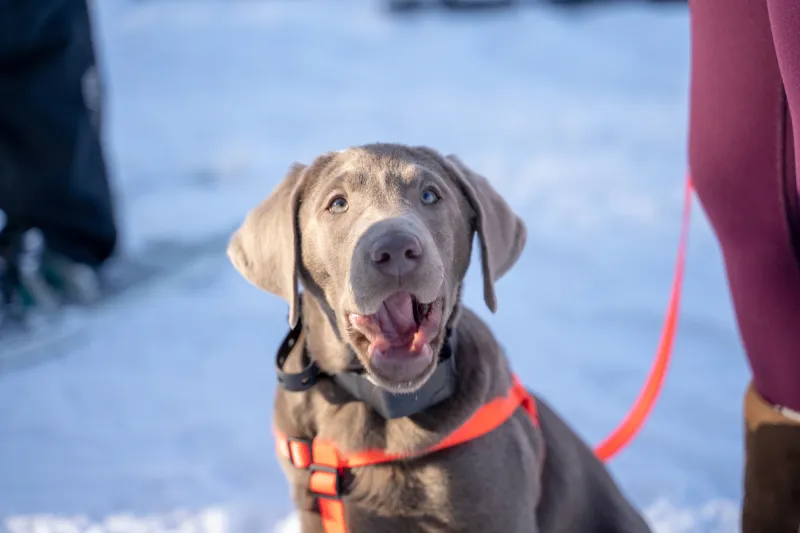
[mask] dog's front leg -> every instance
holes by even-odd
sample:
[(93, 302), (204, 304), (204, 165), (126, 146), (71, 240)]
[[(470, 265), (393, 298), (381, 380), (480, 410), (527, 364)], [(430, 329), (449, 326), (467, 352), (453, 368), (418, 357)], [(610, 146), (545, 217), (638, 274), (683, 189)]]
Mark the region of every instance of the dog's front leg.
[(311, 511), (305, 510), (299, 512), (300, 516), (301, 529), (301, 533), (324, 533), (324, 531), (320, 515), (317, 511)]
[(301, 471), (295, 478), (297, 482), (294, 486), (294, 500), (300, 517), (301, 527), (301, 533), (325, 533), (321, 518), (318, 498), (309, 489), (309, 477), (307, 471)]
[(301, 533), (325, 533), (322, 523), (316, 496), (311, 493), (309, 489), (309, 476), (307, 470), (300, 470), (292, 468), (286, 468), (287, 477), (290, 482), (292, 499), (300, 519), (301, 529)]
[(295, 498), (296, 507), (300, 520), (300, 529), (301, 533), (325, 533), (322, 523), (321, 517), (315, 500), (309, 493), (308, 496), (300, 496), (300, 498)]

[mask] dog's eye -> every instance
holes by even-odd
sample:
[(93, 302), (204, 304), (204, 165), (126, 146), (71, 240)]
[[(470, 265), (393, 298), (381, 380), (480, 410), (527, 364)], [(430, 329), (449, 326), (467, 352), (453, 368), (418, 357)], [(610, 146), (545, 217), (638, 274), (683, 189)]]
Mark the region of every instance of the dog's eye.
[(432, 189), (429, 188), (422, 191), (420, 198), (422, 203), (426, 205), (430, 205), (434, 204), (439, 201), (440, 198), (436, 192)]
[(343, 197), (337, 196), (328, 204), (328, 209), (331, 213), (336, 214), (344, 213), (348, 209), (348, 205), (347, 200)]

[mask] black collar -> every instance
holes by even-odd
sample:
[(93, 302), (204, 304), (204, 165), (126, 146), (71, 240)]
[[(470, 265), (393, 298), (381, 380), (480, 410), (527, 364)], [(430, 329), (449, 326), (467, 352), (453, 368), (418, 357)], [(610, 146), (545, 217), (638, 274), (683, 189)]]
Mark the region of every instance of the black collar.
[(444, 343), (439, 355), (439, 359), (436, 370), (426, 383), (418, 390), (412, 393), (392, 393), (375, 385), (362, 367), (331, 375), (323, 372), (310, 356), (304, 345), (302, 353), (304, 368), (298, 373), (285, 372), (283, 368), (289, 356), (299, 339), (303, 327), (302, 318), (285, 337), (276, 354), (276, 369), (279, 385), (287, 391), (300, 392), (310, 389), (322, 378), (330, 378), (356, 398), (370, 406), (385, 418), (390, 419), (410, 416), (423, 411), (447, 399), (454, 393), (456, 388), (455, 341), (450, 327), (446, 329)]

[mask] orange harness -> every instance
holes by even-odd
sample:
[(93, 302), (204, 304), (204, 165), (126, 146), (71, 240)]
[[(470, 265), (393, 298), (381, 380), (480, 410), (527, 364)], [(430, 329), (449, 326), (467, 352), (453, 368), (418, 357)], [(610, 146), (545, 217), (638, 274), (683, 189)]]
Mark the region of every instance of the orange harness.
[(536, 427), (539, 423), (536, 401), (515, 377), (511, 388), (507, 396), (494, 399), (480, 408), (461, 426), (438, 444), (414, 454), (391, 454), (379, 449), (367, 450), (350, 453), (342, 452), (332, 442), (317, 438), (311, 440), (291, 438), (276, 432), (277, 452), (290, 461), (293, 467), (310, 470), (309, 491), (316, 496), (324, 531), (328, 533), (347, 533), (344, 505), (341, 500), (342, 493), (341, 476), (350, 468), (368, 466), (420, 457), (476, 439), (496, 429), (512, 416), (519, 407), (523, 407)]
[[(317, 497), (324, 533), (348, 533), (343, 503), (341, 477), (348, 469), (416, 458), (471, 441), (489, 433), (503, 424), (521, 407), (526, 410), (535, 426), (539, 427), (539, 418), (535, 400), (515, 376), (507, 396), (494, 399), (480, 408), (461, 426), (438, 444), (414, 454), (390, 454), (378, 449), (350, 453), (339, 450), (333, 442), (318, 438), (311, 440), (288, 437), (276, 431), (277, 452), (290, 461), (293, 467), (310, 470), (309, 491)], [(677, 261), (669, 304), (655, 360), (640, 395), (619, 427), (594, 450), (600, 460), (607, 461), (630, 442), (646, 420), (662, 387), (670, 358), (677, 325), (689, 227), (692, 192), (691, 178), (687, 178), (684, 199), (684, 206)]]

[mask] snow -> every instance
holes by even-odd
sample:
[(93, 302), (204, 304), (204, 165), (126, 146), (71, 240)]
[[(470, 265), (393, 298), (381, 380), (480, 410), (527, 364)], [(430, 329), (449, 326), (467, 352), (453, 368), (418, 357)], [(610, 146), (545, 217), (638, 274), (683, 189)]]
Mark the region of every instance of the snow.
[[(527, 222), (530, 240), (521, 261), (498, 285), (499, 312), (493, 316), (483, 307), (476, 270), (470, 271), (465, 299), (496, 330), (521, 378), (544, 395), (587, 440), (598, 443), (623, 417), (641, 387), (658, 340), (672, 275), (686, 161), (688, 22), (686, 7), (624, 4), (568, 11), (536, 5), (478, 15), (432, 11), (401, 17), (388, 16), (377, 1), (290, 1), (104, 0), (95, 6), (103, 72), (108, 86), (108, 152), (124, 221), (125, 247), (134, 251), (153, 239), (202, 240), (227, 231), (279, 181), (291, 162), (363, 142), (386, 141), (427, 144), (454, 154), (489, 177)], [(249, 286), (228, 264), (221, 240), (218, 253), (201, 256), (188, 268), (107, 308), (77, 342), (59, 347), (46, 362), (0, 376), (0, 533), (299, 532), (270, 438), (273, 352), (286, 330), (286, 304)], [(718, 247), (699, 209), (692, 230), (683, 312), (673, 362), (662, 396), (641, 435), (609, 467), (659, 533), (736, 532), (742, 460), (740, 400), (748, 373), (734, 325)]]

